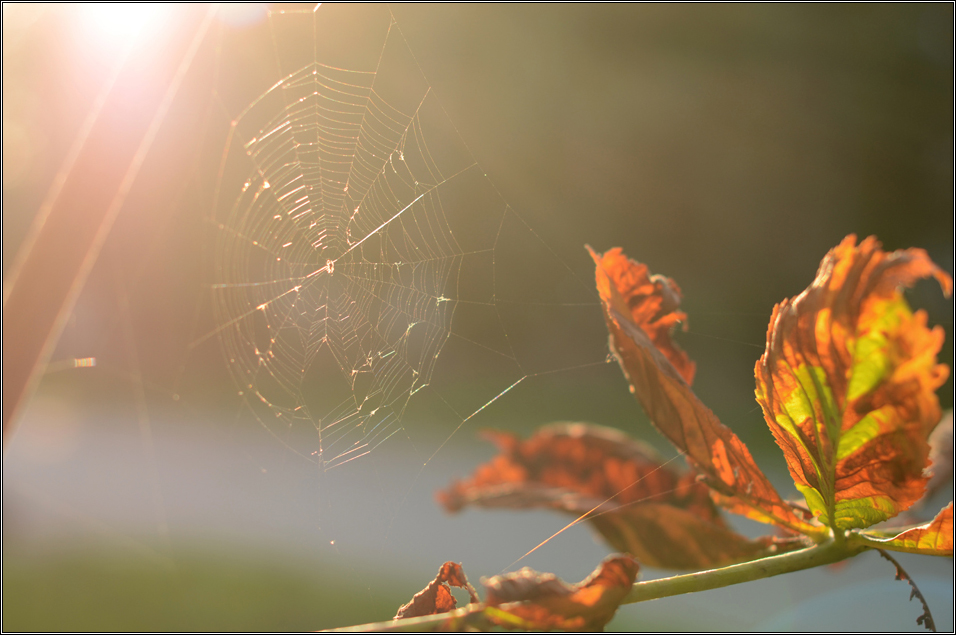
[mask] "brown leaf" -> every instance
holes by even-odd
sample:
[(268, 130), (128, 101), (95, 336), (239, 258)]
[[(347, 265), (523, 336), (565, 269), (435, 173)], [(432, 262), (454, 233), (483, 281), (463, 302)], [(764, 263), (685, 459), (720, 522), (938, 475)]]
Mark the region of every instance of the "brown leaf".
[[(605, 258), (591, 251), (596, 264), (596, 284), (601, 298), (610, 335), (610, 346), (630, 384), (632, 392), (644, 408), (652, 422), (676, 447), (684, 452), (691, 465), (702, 472), (706, 482), (716, 493), (715, 499), (730, 510), (763, 522), (769, 522), (788, 529), (811, 535), (820, 533), (822, 529), (806, 523), (779, 495), (756, 464), (749, 451), (739, 438), (716, 417), (695, 395), (686, 380), (648, 335), (643, 326), (635, 322), (622, 294), (614, 280), (627, 279), (615, 270), (609, 272), (604, 269)], [(632, 261), (627, 261), (629, 268), (639, 268), (644, 266)]]
[(919, 248), (886, 253), (873, 236), (856, 245), (856, 236), (848, 236), (822, 260), (815, 280), (801, 295), (776, 305), (771, 318), (766, 350), (756, 365), (757, 396), (768, 424), (784, 453), (791, 474), (815, 516), (836, 529), (863, 528), (891, 518), (912, 505), (924, 493), (929, 446), (926, 439), (941, 418), (935, 390), (948, 378), (948, 367), (935, 361), (944, 337), (942, 327), (928, 328), (926, 313), (911, 311), (900, 289), (924, 277), (934, 276), (948, 295), (952, 282)]
[(710, 569), (759, 558), (806, 546), (801, 540), (783, 539), (767, 536), (752, 540), (736, 532), (721, 522), (710, 522), (686, 510), (666, 504), (649, 503), (596, 515), (588, 520), (614, 549), (630, 553), (647, 566), (669, 569), (688, 570)]
[(481, 580), (487, 591), (485, 604), (489, 607), (499, 607), (498, 611), (486, 609), (486, 615), (500, 626), (525, 629), (591, 631), (601, 630), (613, 617), (621, 601), (626, 597), (637, 577), (639, 564), (628, 556), (616, 555), (607, 557), (588, 578), (576, 585), (569, 585), (552, 574), (541, 574), (526, 567), (518, 572)]
[(923, 612), (917, 617), (916, 622), (918, 625), (922, 625), (928, 630), (932, 632), (937, 632), (936, 626), (926, 599), (910, 575), (906, 572), (898, 561), (882, 549), (878, 549), (879, 554), (894, 565), (896, 571), (895, 580), (904, 581), (911, 587), (910, 599), (918, 598), (922, 606)]
[(435, 579), (419, 592), (406, 604), (401, 606), (393, 619), (399, 619), (444, 613), (453, 610), (457, 604), (456, 598), (452, 595), (449, 585), (462, 588), (468, 591), (470, 598), (470, 603), (478, 603), (479, 599), (473, 586), (468, 582), (461, 565), (453, 562), (445, 562), (441, 567)]
[(688, 384), (692, 384), (697, 366), (689, 357), (671, 338), (671, 332), (678, 322), (683, 323), (686, 329), (686, 314), (678, 309), (683, 295), (676, 283), (668, 277), (650, 274), (646, 265), (628, 259), (620, 248), (614, 248), (600, 256), (588, 247), (591, 254), (610, 282), (618, 291), (627, 310), (617, 309), (630, 317), (632, 322), (641, 327), (655, 345), (664, 355)]
[(659, 568), (698, 569), (720, 566), (776, 552), (780, 546), (767, 539), (752, 541), (727, 527), (709, 496), (708, 488), (697, 481), (695, 474), (678, 472), (675, 466), (663, 463), (652, 449), (617, 430), (578, 423), (546, 425), (525, 441), (507, 432), (484, 432), (485, 436), (500, 446), (501, 453), (485, 465), (479, 466), (471, 479), (454, 482), (446, 491), (438, 493), (439, 502), (450, 512), (470, 505), (492, 508), (549, 508), (586, 518), (615, 550), (630, 553), (645, 565)]

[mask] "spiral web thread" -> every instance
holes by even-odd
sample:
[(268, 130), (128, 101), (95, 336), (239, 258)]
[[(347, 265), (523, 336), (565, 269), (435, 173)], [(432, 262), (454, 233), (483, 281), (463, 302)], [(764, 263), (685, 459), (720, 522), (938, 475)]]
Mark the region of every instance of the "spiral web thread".
[[(316, 60), (283, 77), (233, 120), (223, 162), (213, 221), (216, 232), (212, 297), (218, 336), (241, 397), (268, 430), (327, 469), (365, 455), (400, 430), (419, 392), (429, 391), (455, 429), (527, 378), (556, 371), (513, 345), (514, 307), (528, 303), (530, 290), (519, 284), (502, 284), (502, 268), (507, 262), (518, 266), (544, 245), (502, 200), (446, 118), (392, 18), (376, 71), (343, 70)], [(500, 383), (478, 398), (452, 379), (457, 370), (478, 366)], [(316, 23), (321, 14), (312, 11), (270, 17)], [(586, 295), (570, 306), (596, 306)], [(304, 439), (290, 439), (298, 430), (310, 431)], [(282, 34), (275, 45), (282, 65)], [(444, 371), (439, 363), (451, 357)]]

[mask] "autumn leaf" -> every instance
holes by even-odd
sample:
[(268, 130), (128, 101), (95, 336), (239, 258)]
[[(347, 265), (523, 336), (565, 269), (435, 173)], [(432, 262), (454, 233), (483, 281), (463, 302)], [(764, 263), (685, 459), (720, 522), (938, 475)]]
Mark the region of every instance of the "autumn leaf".
[(588, 578), (576, 585), (569, 585), (552, 574), (541, 574), (526, 567), (518, 572), (481, 580), (487, 591), (485, 615), (499, 626), (529, 630), (543, 630), (594, 631), (601, 630), (613, 617), (622, 600), (626, 597), (636, 579), (639, 568), (638, 563), (628, 556), (616, 555), (607, 557)]
[(948, 556), (953, 557), (953, 501), (944, 507), (933, 520), (925, 524), (901, 530), (897, 529), (892, 533), (882, 531), (872, 530), (861, 532), (861, 536), (867, 538), (866, 544), (891, 550), (930, 555)]
[(449, 585), (462, 588), (468, 591), (471, 603), (478, 603), (479, 599), (473, 586), (468, 582), (461, 565), (453, 562), (445, 562), (440, 568), (436, 578), (406, 604), (401, 606), (393, 619), (400, 619), (445, 613), (455, 609), (458, 600), (452, 595)]
[(856, 236), (850, 235), (824, 257), (814, 281), (804, 292), (775, 306), (770, 322), (766, 350), (756, 365), (757, 397), (769, 426), (784, 453), (791, 474), (815, 516), (834, 529), (864, 528), (895, 516), (918, 500), (925, 489), (929, 434), (941, 417), (935, 391), (948, 377), (948, 368), (935, 360), (944, 338), (942, 327), (928, 328), (925, 311), (911, 311), (900, 289), (924, 277), (934, 276), (949, 296), (952, 280), (918, 248), (885, 253), (873, 236), (856, 245)]
[(452, 513), (470, 505), (492, 508), (547, 508), (566, 512), (587, 520), (615, 550), (632, 554), (644, 565), (661, 568), (696, 569), (716, 567), (778, 552), (783, 547), (772, 539), (750, 540), (727, 527), (709, 496), (708, 488), (688, 472), (681, 474), (674, 466), (664, 463), (651, 448), (614, 429), (577, 423), (551, 425), (539, 429), (530, 439), (522, 440), (508, 432), (486, 431), (483, 435), (498, 445), (501, 453), (488, 463), (478, 467), (470, 479), (453, 483), (446, 491), (438, 493), (439, 502)]
[(637, 577), (639, 566), (629, 555), (616, 555), (607, 557), (587, 579), (576, 585), (568, 585), (551, 573), (541, 574), (525, 568), (517, 572), (481, 580), (486, 589), (486, 601), (481, 603), (474, 589), (468, 582), (460, 564), (444, 562), (435, 579), (400, 608), (394, 620), (448, 613), (455, 609), (456, 601), (448, 585), (467, 589), (471, 600), (468, 608), (449, 614), (448, 620), (437, 626), (439, 630), (466, 628), (508, 627), (529, 630), (600, 630), (614, 615), (620, 603), (628, 594)]
[(672, 321), (664, 320), (656, 313), (632, 310), (630, 303), (633, 299), (630, 280), (646, 275), (646, 266), (626, 258), (618, 248), (599, 256), (588, 247), (596, 265), (596, 281), (610, 335), (610, 346), (630, 384), (631, 391), (642, 405), (654, 425), (679, 449), (684, 452), (690, 464), (701, 472), (719, 502), (733, 512), (809, 535), (820, 534), (820, 528), (808, 523), (785, 503), (756, 464), (744, 443), (706, 407), (692, 391), (686, 377), (672, 362), (669, 341), (659, 336), (656, 325), (663, 323), (673, 324), (684, 315), (676, 312), (676, 304), (664, 300), (665, 284), (659, 290), (662, 297), (655, 305), (672, 308)]
[(630, 316), (632, 322), (640, 326), (656, 347), (668, 360), (689, 385), (693, 383), (696, 365), (689, 357), (671, 338), (671, 332), (678, 323), (686, 324), (687, 315), (678, 309), (683, 296), (676, 283), (670, 278), (659, 275), (651, 275), (646, 265), (630, 260), (624, 256), (621, 248), (613, 248), (600, 257), (588, 247), (590, 253), (608, 280), (617, 290), (624, 304), (616, 309), (623, 314)]

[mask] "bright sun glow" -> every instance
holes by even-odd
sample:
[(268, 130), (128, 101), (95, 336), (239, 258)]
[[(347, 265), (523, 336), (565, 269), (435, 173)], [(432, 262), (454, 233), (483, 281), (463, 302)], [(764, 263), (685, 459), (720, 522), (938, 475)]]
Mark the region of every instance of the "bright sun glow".
[(170, 5), (139, 3), (97, 3), (78, 5), (77, 10), (77, 21), (76, 26), (77, 34), (87, 45), (108, 53), (116, 53), (137, 41), (148, 39), (166, 20), (170, 11)]

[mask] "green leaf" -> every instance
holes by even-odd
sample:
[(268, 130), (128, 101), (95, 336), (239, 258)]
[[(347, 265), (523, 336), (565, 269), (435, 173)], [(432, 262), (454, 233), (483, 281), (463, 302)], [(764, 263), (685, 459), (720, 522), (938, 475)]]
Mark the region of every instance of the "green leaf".
[(756, 365), (757, 398), (778, 444), (783, 450), (792, 476), (814, 515), (834, 529), (864, 528), (897, 515), (918, 500), (925, 489), (928, 450), (927, 438), (941, 416), (935, 391), (948, 377), (948, 368), (935, 360), (945, 335), (939, 326), (929, 330), (925, 313), (911, 311), (899, 288), (924, 277), (935, 276), (948, 296), (953, 282), (919, 248), (885, 253), (873, 236), (856, 245), (856, 236), (849, 236), (823, 259), (814, 282), (803, 293), (776, 306), (771, 318), (766, 351)]

